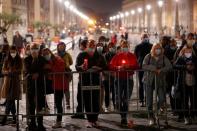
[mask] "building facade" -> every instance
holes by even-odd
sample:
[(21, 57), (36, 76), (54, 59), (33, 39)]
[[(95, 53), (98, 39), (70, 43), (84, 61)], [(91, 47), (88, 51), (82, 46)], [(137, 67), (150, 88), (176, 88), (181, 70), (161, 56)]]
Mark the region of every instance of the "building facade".
[[(66, 28), (73, 25), (73, 24), (77, 25), (81, 25), (81, 19), (68, 9), (65, 8), (64, 1), (60, 2), (59, 0), (0, 0), (0, 13), (4, 12), (12, 14), (13, 13), (19, 15), (22, 22), (21, 24), (13, 25), (9, 30), (7, 33), (8, 39), (11, 44), (13, 33), (17, 30), (23, 35), (24, 35), (29, 31), (33, 31), (35, 36), (37, 35), (35, 29), (33, 29), (33, 24), (36, 22), (46, 22), (51, 24), (52, 25), (62, 25)], [(54, 36), (54, 29), (50, 27), (50, 37)], [(69, 0), (72, 4), (73, 5), (75, 4), (75, 0)]]
[(120, 18), (118, 19), (113, 20), (114, 23), (120, 22), (119, 26), (123, 27), (131, 32), (140, 33), (143, 31), (147, 31), (151, 33), (155, 33), (155, 32), (159, 33), (170, 34), (175, 34), (177, 31), (181, 33), (186, 32), (196, 32), (197, 30), (197, 25), (194, 23), (197, 23), (197, 0), (124, 0), (122, 6), (122, 14), (120, 14)]

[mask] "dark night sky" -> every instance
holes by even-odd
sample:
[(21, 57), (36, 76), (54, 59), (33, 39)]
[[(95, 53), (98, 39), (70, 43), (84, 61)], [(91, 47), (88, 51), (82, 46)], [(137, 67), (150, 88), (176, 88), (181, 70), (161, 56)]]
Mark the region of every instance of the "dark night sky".
[(110, 15), (116, 14), (117, 12), (121, 10), (121, 4), (122, 0), (76, 0), (77, 4), (79, 10), (86, 11), (84, 12), (97, 17), (99, 16), (101, 18), (103, 17), (104, 19)]

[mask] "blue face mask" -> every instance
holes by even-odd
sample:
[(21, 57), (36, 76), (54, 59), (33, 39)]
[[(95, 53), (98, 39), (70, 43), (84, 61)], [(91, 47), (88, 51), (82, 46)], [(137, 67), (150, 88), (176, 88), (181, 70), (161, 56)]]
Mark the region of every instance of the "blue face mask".
[(129, 52), (129, 49), (127, 48), (122, 48), (122, 51), (125, 52)]
[(66, 51), (59, 51), (58, 55), (59, 54), (62, 58), (64, 56), (65, 52)]

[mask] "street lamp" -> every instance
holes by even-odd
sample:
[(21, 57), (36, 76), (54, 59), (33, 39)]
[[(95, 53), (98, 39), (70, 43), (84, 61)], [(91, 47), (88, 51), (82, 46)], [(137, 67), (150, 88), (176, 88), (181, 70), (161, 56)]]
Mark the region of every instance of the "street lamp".
[(161, 0), (158, 1), (158, 6), (161, 7), (163, 6), (163, 1)]
[(147, 4), (149, 5), (146, 5), (146, 8), (148, 11), (151, 10), (152, 6), (151, 8), (151, 5)]
[(138, 8), (138, 13), (141, 13), (142, 12), (142, 8)]
[(129, 12), (125, 12), (125, 16), (128, 17), (129, 16)]
[(70, 4), (70, 2), (69, 1), (65, 1), (64, 3), (65, 7), (67, 7), (68, 8)]
[(116, 18), (119, 19), (120, 17), (120, 15), (116, 15)]
[(147, 11), (148, 9), (147, 18), (147, 31), (150, 32), (150, 12), (151, 8), (152, 8), (150, 4), (149, 4), (147, 5), (146, 6)]
[(132, 10), (131, 13), (133, 16), (135, 14), (135, 10)]
[(123, 18), (124, 18), (124, 14), (122, 13), (120, 13), (120, 17)]

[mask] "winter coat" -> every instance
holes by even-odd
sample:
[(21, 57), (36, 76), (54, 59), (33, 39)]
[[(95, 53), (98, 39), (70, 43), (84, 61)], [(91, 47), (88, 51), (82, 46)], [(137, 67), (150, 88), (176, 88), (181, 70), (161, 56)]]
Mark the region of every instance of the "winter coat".
[[(26, 73), (28, 77), (27, 78), (27, 91), (29, 92), (34, 91), (35, 93), (35, 85), (38, 90), (36, 91), (43, 93), (44, 91), (44, 76), (46, 72), (46, 69), (45, 71), (44, 67), (47, 63), (47, 62), (44, 57), (43, 57), (39, 55), (34, 61), (31, 55), (27, 57), (26, 57), (24, 61), (25, 63), (25, 67)], [(38, 73), (39, 76), (38, 77), (35, 82), (34, 78), (33, 80), (32, 78), (32, 74), (36, 74), (34, 73)], [(36, 85), (34, 84), (37, 83)]]
[(142, 64), (145, 56), (150, 53), (152, 46), (149, 42), (142, 42), (142, 43), (136, 46), (134, 52), (135, 56), (136, 55), (138, 62), (141, 68), (142, 66)]
[[(8, 100), (14, 100), (21, 99), (21, 85), (20, 85), (22, 66), (22, 61), (20, 58), (19, 61), (16, 61), (15, 59), (11, 62), (6, 59), (3, 66), (2, 72), (9, 75), (4, 76), (2, 89), (1, 93), (1, 97), (4, 98), (6, 98)], [(13, 74), (8, 74), (8, 73), (11, 69), (12, 73)]]
[[(188, 71), (186, 67), (187, 65), (187, 61), (190, 60), (182, 56), (181, 56), (179, 57), (178, 58), (174, 65), (174, 69), (178, 70), (178, 74), (176, 84), (177, 91), (181, 91), (179, 92), (183, 93), (183, 89), (185, 85), (186, 81), (185, 76), (186, 78), (186, 72), (191, 72), (189, 73), (194, 75), (194, 77), (196, 76), (195, 71), (196, 73), (196, 66), (195, 69), (192, 71)], [(192, 61), (192, 64), (196, 65), (195, 64), (194, 62), (191, 57), (190, 61)], [(196, 79), (195, 81), (195, 86), (196, 84)]]
[(55, 56), (55, 60), (52, 62), (50, 62), (51, 68), (51, 73), (53, 73), (49, 76), (52, 78), (53, 84), (53, 88), (56, 90), (61, 90), (68, 91), (69, 83), (68, 79), (64, 73), (65, 71), (65, 64), (63, 59), (57, 56)]
[(23, 48), (23, 43), (24, 41), (22, 36), (20, 34), (17, 38), (16, 34), (13, 38), (13, 45), (14, 45), (18, 48)]
[[(121, 52), (117, 54), (112, 58), (112, 59), (110, 63), (110, 69), (114, 71), (120, 70), (119, 71), (119, 72), (116, 73), (116, 76), (120, 77), (117, 79), (126, 79), (131, 76), (133, 76), (133, 72), (129, 71), (126, 70), (134, 70), (139, 68), (136, 56), (133, 54), (129, 52)], [(119, 70), (119, 68), (120, 67), (125, 69), (123, 69)]]
[[(91, 56), (86, 52), (82, 52), (78, 55), (77, 59), (76, 64), (75, 68), (76, 66), (77, 71), (81, 71), (84, 72), (80, 74), (80, 78), (79, 79), (83, 87), (84, 86), (89, 86), (96, 85), (94, 86), (100, 85), (100, 72), (106, 67), (106, 63), (105, 62), (104, 57), (96, 52), (95, 52), (93, 56)], [(83, 71), (80, 66), (83, 64), (85, 59), (87, 59), (88, 63), (88, 69), (87, 71)], [(91, 68), (94, 66), (96, 66), (101, 68), (101, 70), (94, 72), (86, 72), (92, 70), (95, 70)]]
[[(158, 83), (156, 83), (158, 87), (166, 87), (167, 84), (166, 79), (166, 75), (171, 68), (172, 70), (172, 66), (170, 62), (167, 57), (163, 56), (165, 55), (159, 57), (157, 61), (153, 56), (152, 58), (151, 54), (148, 54), (144, 59), (142, 66), (143, 67), (141, 68), (145, 70), (143, 78), (143, 83), (147, 86), (153, 86), (155, 79), (155, 74), (156, 76), (156, 82)], [(156, 75), (154, 71), (157, 69), (161, 69), (159, 70), (161, 71), (159, 75)]]
[(64, 63), (65, 67), (66, 71), (68, 69), (70, 69), (70, 67), (73, 63), (73, 61), (71, 55), (67, 52), (65, 52), (65, 54), (63, 56), (59, 55), (64, 61), (65, 65)]

